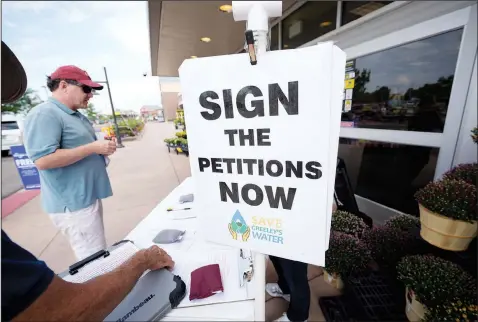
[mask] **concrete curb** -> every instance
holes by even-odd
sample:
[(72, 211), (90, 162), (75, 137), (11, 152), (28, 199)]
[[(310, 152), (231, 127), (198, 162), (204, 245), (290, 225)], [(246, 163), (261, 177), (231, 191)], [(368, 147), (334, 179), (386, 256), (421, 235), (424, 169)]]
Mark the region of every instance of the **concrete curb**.
[(2, 219), (13, 213), (13, 212), (21, 207), (39, 195), (41, 191), (39, 190), (25, 190), (23, 189), (16, 192), (5, 198), (1, 202), (1, 215)]

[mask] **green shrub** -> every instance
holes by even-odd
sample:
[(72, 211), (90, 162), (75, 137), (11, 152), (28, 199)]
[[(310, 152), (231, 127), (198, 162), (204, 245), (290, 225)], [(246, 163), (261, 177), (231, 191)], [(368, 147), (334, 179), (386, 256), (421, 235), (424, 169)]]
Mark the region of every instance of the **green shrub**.
[(418, 191), (415, 195), (416, 200), (424, 207), (433, 212), (446, 217), (456, 220), (471, 222), (478, 219), (477, 208), (477, 190), (475, 186), (462, 180), (455, 180), (446, 179), (439, 181), (430, 183)]
[(184, 131), (178, 131), (180, 132), (176, 132), (176, 136), (179, 138), (187, 138), (187, 133)]
[(181, 138), (176, 138), (175, 141), (176, 144), (179, 145), (186, 145), (188, 144), (187, 139)]

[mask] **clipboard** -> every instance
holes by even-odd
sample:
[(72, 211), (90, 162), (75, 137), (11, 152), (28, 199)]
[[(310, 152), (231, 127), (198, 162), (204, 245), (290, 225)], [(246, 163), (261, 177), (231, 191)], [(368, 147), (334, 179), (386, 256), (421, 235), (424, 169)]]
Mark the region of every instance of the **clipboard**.
[[(174, 308), (176, 308), (184, 298), (186, 294), (186, 286), (181, 277), (173, 274), (166, 269), (146, 272), (138, 281), (131, 291), (103, 321), (158, 321)], [(81, 283), (103, 274), (110, 272), (125, 262), (139, 250), (131, 241), (125, 240), (115, 244), (110, 248), (98, 252), (81, 261), (70, 266), (69, 269), (57, 275), (67, 281), (77, 283)]]

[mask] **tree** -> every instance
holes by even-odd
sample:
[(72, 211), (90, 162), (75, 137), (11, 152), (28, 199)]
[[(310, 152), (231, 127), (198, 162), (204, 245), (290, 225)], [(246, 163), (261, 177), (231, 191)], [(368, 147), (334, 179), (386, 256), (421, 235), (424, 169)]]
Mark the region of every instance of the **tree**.
[(84, 113), (88, 118), (88, 119), (92, 120), (96, 120), (98, 113), (95, 108), (93, 104), (92, 103), (88, 103), (87, 107), (84, 111)]
[(23, 96), (15, 102), (3, 104), (1, 105), (1, 109), (2, 113), (9, 112), (15, 114), (26, 114), (34, 107), (39, 104), (43, 102), (37, 94), (33, 89), (28, 88)]

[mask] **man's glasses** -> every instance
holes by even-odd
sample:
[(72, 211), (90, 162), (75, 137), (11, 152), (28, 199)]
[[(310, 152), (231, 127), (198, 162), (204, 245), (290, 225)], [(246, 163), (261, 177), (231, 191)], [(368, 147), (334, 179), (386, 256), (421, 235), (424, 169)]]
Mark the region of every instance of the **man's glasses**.
[(91, 93), (93, 89), (90, 87), (82, 84), (74, 80), (65, 80), (66, 83), (77, 86), (81, 87), (84, 93), (87, 94)]

